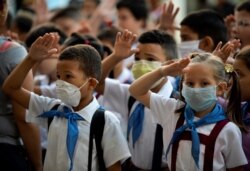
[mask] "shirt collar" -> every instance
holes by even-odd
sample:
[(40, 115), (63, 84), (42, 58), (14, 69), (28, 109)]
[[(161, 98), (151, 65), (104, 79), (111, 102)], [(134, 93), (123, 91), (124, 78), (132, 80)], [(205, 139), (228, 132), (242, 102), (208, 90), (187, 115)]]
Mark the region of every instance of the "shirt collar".
[(77, 113), (84, 118), (87, 122), (91, 123), (92, 118), (95, 112), (100, 106), (98, 102), (94, 96), (93, 95), (93, 99), (89, 104), (79, 111), (75, 112)]

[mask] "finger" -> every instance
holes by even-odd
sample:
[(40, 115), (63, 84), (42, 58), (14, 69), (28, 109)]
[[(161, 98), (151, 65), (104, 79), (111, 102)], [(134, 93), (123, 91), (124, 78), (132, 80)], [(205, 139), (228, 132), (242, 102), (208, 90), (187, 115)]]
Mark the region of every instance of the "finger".
[(50, 57), (52, 55), (57, 53), (58, 51), (58, 49), (56, 48), (52, 48), (54, 49), (50, 49), (48, 52), (48, 57)]
[(131, 40), (132, 43), (136, 41), (137, 37), (137, 35), (135, 34), (133, 34)]
[(131, 49), (129, 57), (130, 56), (134, 54), (139, 52), (139, 49), (137, 48), (133, 48), (135, 49)]
[(169, 65), (175, 62), (174, 60), (169, 60), (165, 62), (162, 64), (162, 66), (167, 65)]
[(222, 45), (222, 44), (221, 40), (217, 45), (214, 51), (219, 51)]
[(172, 14), (174, 6), (172, 1), (170, 1), (168, 5), (167, 12), (167, 14), (173, 15)]
[(121, 39), (122, 33), (120, 32), (119, 31), (116, 35), (116, 41), (114, 42), (117, 42)]
[(174, 20), (179, 12), (180, 8), (178, 7), (175, 11), (172, 18)]

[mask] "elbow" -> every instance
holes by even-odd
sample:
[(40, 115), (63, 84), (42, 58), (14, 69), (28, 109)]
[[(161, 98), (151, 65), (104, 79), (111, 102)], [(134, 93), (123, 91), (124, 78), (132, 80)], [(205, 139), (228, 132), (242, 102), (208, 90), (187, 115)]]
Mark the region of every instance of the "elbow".
[(132, 84), (129, 88), (130, 95), (131, 94), (134, 98), (136, 96), (136, 92), (133, 87), (133, 86)]
[(10, 86), (9, 87), (7, 83), (6, 85), (6, 80), (2, 86), (2, 90), (4, 93), (9, 95), (11, 91)]

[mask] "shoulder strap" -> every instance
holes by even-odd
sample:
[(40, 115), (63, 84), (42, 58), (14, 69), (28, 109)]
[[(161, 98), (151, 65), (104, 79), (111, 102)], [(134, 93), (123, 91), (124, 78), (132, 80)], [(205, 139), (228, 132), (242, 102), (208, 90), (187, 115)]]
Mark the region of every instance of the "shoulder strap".
[(151, 171), (157, 171), (161, 170), (162, 159), (163, 149), (163, 129), (161, 125), (159, 124), (157, 124), (156, 129), (155, 138), (154, 147), (153, 156), (152, 167)]
[[(51, 123), (54, 118), (55, 117), (51, 117), (49, 118), (48, 119), (48, 130), (49, 130)], [(52, 110), (57, 110), (60, 105), (61, 104), (57, 104), (50, 109)]]
[(97, 151), (98, 162), (100, 171), (105, 171), (106, 169), (103, 157), (103, 150), (101, 144), (102, 139), (103, 135), (104, 128), (105, 122), (105, 111), (102, 109), (97, 109), (93, 116), (90, 127), (90, 131), (89, 146), (88, 163), (88, 171), (91, 171), (92, 161), (93, 140), (95, 138), (96, 147)]
[(128, 116), (130, 112), (132, 107), (136, 100), (133, 96), (129, 96), (128, 103), (128, 107), (127, 105), (128, 109)]

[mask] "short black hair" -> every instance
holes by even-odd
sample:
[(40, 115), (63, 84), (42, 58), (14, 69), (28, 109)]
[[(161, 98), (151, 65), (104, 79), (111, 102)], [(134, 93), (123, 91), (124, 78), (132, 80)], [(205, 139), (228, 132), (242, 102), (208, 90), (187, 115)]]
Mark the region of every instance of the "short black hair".
[(72, 33), (70, 37), (67, 38), (63, 44), (63, 45), (67, 47), (79, 44), (85, 44), (89, 45), (93, 47), (97, 50), (103, 60), (104, 54), (104, 48), (102, 44), (98, 39), (93, 36), (89, 35), (84, 35), (77, 33)]
[(145, 1), (146, 0), (121, 0), (117, 3), (116, 7), (118, 10), (122, 8), (124, 8), (128, 9), (137, 20), (142, 20), (146, 21), (148, 16), (148, 10), (147, 5)]
[(34, 19), (36, 14), (35, 11), (29, 8), (22, 8), (20, 9), (19, 9), (13, 21), (13, 25), (14, 23), (15, 25), (21, 33), (28, 33), (32, 27)]
[(101, 74), (101, 58), (99, 54), (96, 49), (89, 45), (79, 45), (70, 46), (63, 50), (59, 57), (59, 60), (69, 60), (78, 61), (80, 65), (80, 69), (82, 69), (82, 70), (87, 77), (92, 77), (98, 79), (96, 80), (100, 80)]
[(150, 30), (152, 31), (143, 32), (145, 33), (141, 34), (138, 40), (141, 44), (151, 43), (160, 45), (164, 51), (165, 52), (166, 60), (177, 59), (178, 57), (178, 53), (176, 41), (174, 39), (171, 35), (163, 31), (157, 30)]
[(245, 1), (241, 3), (236, 7), (236, 11), (245, 11), (250, 12), (250, 1), (248, 0), (249, 1)]
[(181, 25), (189, 27), (191, 30), (198, 34), (199, 39), (201, 39), (205, 37), (206, 36), (210, 36), (212, 39), (214, 43), (214, 47), (215, 46), (221, 41), (223, 42), (223, 44), (227, 42), (228, 41), (227, 30), (225, 23), (222, 17), (216, 12), (212, 10), (206, 9), (204, 10), (199, 10), (195, 12), (193, 12), (188, 15), (181, 21)]
[(29, 48), (32, 44), (37, 38), (46, 34), (47, 33), (58, 33), (60, 37), (59, 42), (59, 44), (62, 44), (65, 40), (67, 36), (66, 35), (61, 29), (54, 24), (52, 23), (45, 23), (47, 24), (43, 24), (36, 27), (32, 29), (27, 37), (26, 41), (25, 42), (26, 46)]
[(105, 28), (99, 32), (97, 36), (99, 38), (97, 39), (109, 41), (112, 45), (114, 45), (116, 40), (116, 36), (118, 32), (122, 31), (121, 30), (114, 26), (109, 27)]
[(70, 6), (68, 7), (67, 7), (56, 12), (54, 16), (52, 17), (50, 21), (53, 22), (54, 22), (59, 19), (64, 18), (69, 18), (74, 20), (77, 21), (81, 20), (82, 17), (81, 12), (81, 8), (79, 7), (74, 6)]

